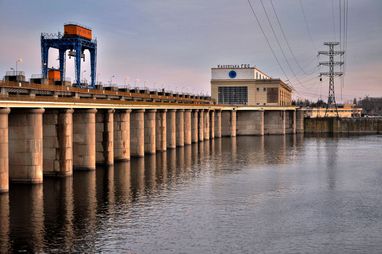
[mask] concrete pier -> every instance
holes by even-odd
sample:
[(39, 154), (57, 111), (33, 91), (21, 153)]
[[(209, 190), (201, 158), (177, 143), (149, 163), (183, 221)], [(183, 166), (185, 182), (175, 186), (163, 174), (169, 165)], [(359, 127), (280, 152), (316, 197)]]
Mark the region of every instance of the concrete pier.
[(304, 111), (300, 109), (296, 109), (296, 133), (304, 133)]
[(209, 110), (205, 110), (204, 113), (204, 140), (209, 140), (210, 138), (210, 117)]
[(156, 152), (156, 114), (157, 110), (149, 109), (151, 110), (146, 110), (145, 114), (144, 115), (144, 149), (146, 154), (155, 154)]
[(131, 123), (130, 127), (131, 133), (130, 140), (131, 156), (136, 157), (144, 157), (144, 151), (145, 153), (144, 144), (144, 116), (145, 110), (143, 109), (136, 109), (138, 110), (133, 110), (131, 114)]
[(8, 137), (8, 115), (11, 109), (7, 108), (0, 108), (0, 193), (8, 192), (9, 190), (9, 157), (8, 144), (9, 146)]
[(130, 160), (130, 116), (131, 110), (117, 110), (114, 115), (114, 157), (115, 161), (126, 161)]
[(214, 139), (215, 137), (215, 112), (216, 111), (212, 110), (210, 112), (210, 119), (209, 117), (210, 126), (209, 130), (210, 134), (210, 139)]
[(215, 113), (215, 122), (214, 127), (215, 125), (215, 132), (214, 136), (217, 138), (221, 138), (222, 136), (222, 129), (221, 122), (222, 124), (221, 112), (223, 111), (219, 110), (216, 110)]
[(199, 114), (198, 129), (199, 142), (204, 141), (204, 112), (203, 110), (199, 110)]
[(285, 111), (285, 133), (288, 134), (294, 134), (296, 129), (296, 116), (295, 111), (289, 110), (291, 111)]
[(190, 145), (192, 142), (192, 136), (191, 132), (192, 127), (191, 120), (191, 110), (187, 109), (184, 113), (184, 144), (186, 145)]
[(74, 111), (73, 118), (73, 166), (75, 170), (95, 170), (96, 166), (96, 115), (97, 109), (79, 109)]
[(167, 129), (167, 148), (176, 148), (176, 110), (170, 109), (172, 110), (168, 110), (167, 115), (166, 125)]
[(192, 117), (191, 124), (191, 129), (192, 135), (191, 133), (192, 139), (192, 143), (197, 143), (199, 141), (198, 130), (199, 129), (198, 122), (198, 110), (192, 110), (191, 117)]
[(113, 108), (108, 110), (103, 110), (98, 112), (96, 116), (96, 160), (97, 164), (101, 164), (110, 166), (114, 164), (114, 112)]
[(237, 117), (236, 112), (237, 111), (231, 110), (224, 110), (226, 111), (222, 111), (222, 118), (221, 122), (222, 130), (222, 136), (236, 137)]
[(9, 122), (9, 164), (10, 172), (9, 170), (10, 181), (20, 183), (31, 183), (35, 184), (43, 182), (43, 120), (42, 115), (45, 109), (14, 109), (10, 115)]
[(177, 109), (176, 116), (176, 145), (180, 147), (183, 147), (184, 145), (184, 110), (182, 109), (178, 110)]
[(267, 135), (274, 135), (272, 134), (284, 135), (286, 132), (286, 115), (285, 110), (270, 110), (264, 112), (264, 134)]
[(241, 111), (237, 111), (237, 135), (264, 135), (264, 110), (251, 111), (243, 110)]
[(73, 109), (63, 109), (61, 110), (46, 110), (43, 116), (43, 174), (49, 176), (71, 176), (73, 173)]
[(158, 110), (156, 114), (156, 150), (162, 152), (167, 150), (167, 127), (166, 129), (167, 110), (165, 109), (163, 110)]

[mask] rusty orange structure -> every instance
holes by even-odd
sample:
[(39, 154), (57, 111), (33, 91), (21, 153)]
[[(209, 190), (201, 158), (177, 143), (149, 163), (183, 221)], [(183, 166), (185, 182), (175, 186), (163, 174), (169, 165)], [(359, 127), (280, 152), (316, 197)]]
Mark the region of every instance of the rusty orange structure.
[(77, 36), (82, 37), (89, 40), (92, 40), (92, 30), (83, 26), (75, 24), (65, 24), (64, 27), (64, 36), (69, 37), (75, 37)]
[(60, 79), (60, 70), (58, 69), (49, 69), (48, 73), (48, 77), (49, 81), (59, 81)]

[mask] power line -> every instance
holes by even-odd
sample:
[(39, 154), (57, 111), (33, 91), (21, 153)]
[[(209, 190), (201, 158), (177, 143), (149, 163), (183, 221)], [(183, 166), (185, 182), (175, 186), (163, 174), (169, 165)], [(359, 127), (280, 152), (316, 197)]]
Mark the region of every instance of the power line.
[(286, 62), (288, 67), (292, 73), (293, 75), (299, 83), (301, 83), (300, 82), (296, 74), (290, 64), (288, 58), (287, 58), (283, 49), (276, 33), (274, 29), (267, 11), (264, 5), (263, 0), (260, 0), (260, 2), (265, 14), (269, 25), (279, 47), (281, 51), (281, 53), (284, 58)]
[(289, 78), (282, 66), (274, 51), (266, 34), (255, 11), (250, 0), (247, 0), (247, 1), (254, 16), (261, 31), (272, 53), (272, 54), (280, 68), (284, 75), (287, 79), (288, 81), (289, 79)]
[(316, 51), (318, 51), (316, 46), (315, 45), (310, 29), (305, 12), (302, 0), (299, 0), (300, 7), (302, 12), (303, 16), (307, 31), (309, 37), (312, 43), (312, 45)]
[(315, 70), (314, 70), (310, 73), (306, 72), (304, 68), (300, 65), (291, 47), (287, 38), (284, 30), (280, 21), (277, 13), (272, 0), (270, 0), (271, 5), (276, 18), (277, 22), (282, 33), (284, 39), (286, 43), (288, 49), (291, 55), (294, 60), (294, 61), (299, 68), (305, 75), (309, 75), (315, 72)]

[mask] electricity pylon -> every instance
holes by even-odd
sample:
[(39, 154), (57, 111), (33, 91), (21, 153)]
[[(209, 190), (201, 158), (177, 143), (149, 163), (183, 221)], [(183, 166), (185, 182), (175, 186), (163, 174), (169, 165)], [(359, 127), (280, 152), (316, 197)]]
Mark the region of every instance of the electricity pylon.
[(320, 51), (319, 50), (318, 55), (325, 55), (329, 56), (329, 61), (325, 62), (319, 62), (319, 65), (328, 66), (329, 68), (329, 72), (322, 72), (320, 73), (320, 77), (324, 76), (328, 76), (329, 78), (329, 91), (328, 100), (326, 108), (324, 117), (326, 117), (328, 112), (328, 109), (333, 109), (334, 107), (337, 117), (339, 117), (337, 104), (336, 103), (335, 94), (334, 77), (337, 76), (342, 76), (344, 72), (337, 72), (335, 71), (335, 67), (336, 65), (340, 66), (344, 64), (344, 62), (342, 61), (335, 61), (334, 57), (338, 55), (341, 56), (346, 52), (342, 51), (336, 51), (334, 50), (334, 46), (336, 46), (340, 44), (339, 42), (324, 42), (324, 46), (325, 45), (329, 47), (329, 51)]

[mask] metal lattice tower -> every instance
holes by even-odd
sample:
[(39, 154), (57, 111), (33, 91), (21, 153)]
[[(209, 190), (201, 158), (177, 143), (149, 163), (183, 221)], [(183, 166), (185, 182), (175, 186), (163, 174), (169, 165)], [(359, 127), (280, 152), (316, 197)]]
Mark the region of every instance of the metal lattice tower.
[(344, 62), (342, 61), (335, 61), (335, 59), (334, 59), (336, 55), (342, 55), (346, 52), (342, 51), (336, 51), (335, 52), (334, 47), (340, 44), (339, 42), (324, 42), (324, 46), (325, 45), (329, 47), (329, 51), (320, 51), (319, 50), (318, 55), (326, 55), (329, 57), (329, 61), (325, 62), (319, 62), (319, 65), (328, 66), (329, 68), (329, 72), (322, 72), (320, 73), (320, 77), (324, 76), (328, 76), (329, 78), (329, 89), (328, 100), (325, 112), (325, 117), (327, 116), (328, 110), (329, 109), (335, 108), (335, 110), (337, 117), (339, 117), (337, 104), (336, 103), (335, 94), (334, 77), (337, 76), (342, 76), (344, 72), (336, 72), (335, 70), (335, 66), (340, 66), (344, 64)]

